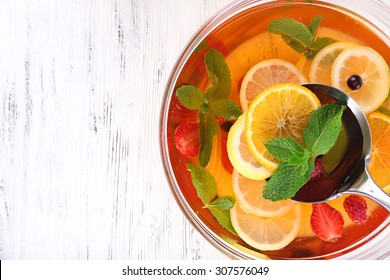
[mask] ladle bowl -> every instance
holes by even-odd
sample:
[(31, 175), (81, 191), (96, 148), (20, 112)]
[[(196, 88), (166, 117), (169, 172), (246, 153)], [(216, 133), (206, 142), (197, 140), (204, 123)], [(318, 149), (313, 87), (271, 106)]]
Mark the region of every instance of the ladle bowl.
[(370, 160), (370, 154), (372, 142), (370, 128), (366, 117), (364, 113), (356, 102), (346, 94), (338, 89), (326, 85), (318, 84), (308, 84), (303, 85), (317, 95), (323, 104), (330, 103), (346, 104), (347, 108), (344, 112), (342, 121), (347, 135), (348, 143), (347, 151), (340, 162), (328, 177), (324, 177), (323, 180), (316, 180), (305, 185), (296, 194), (293, 199), (297, 201), (309, 203), (317, 203), (329, 201), (337, 198), (345, 194), (357, 194), (365, 196), (375, 201), (390, 212), (390, 196), (379, 187), (372, 179), (369, 173), (368, 168)]

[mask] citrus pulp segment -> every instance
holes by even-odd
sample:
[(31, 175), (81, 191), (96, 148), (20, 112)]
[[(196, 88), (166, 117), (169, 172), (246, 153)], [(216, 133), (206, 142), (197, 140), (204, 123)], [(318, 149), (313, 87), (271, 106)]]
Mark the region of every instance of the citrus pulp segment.
[[(349, 48), (341, 52), (334, 61), (331, 72), (331, 85), (338, 88), (353, 98), (360, 106), (366, 114), (375, 110), (385, 101), (389, 94), (390, 88), (390, 72), (387, 64), (383, 57), (372, 48), (362, 46)], [(360, 81), (356, 87), (352, 87), (348, 85), (352, 77), (359, 77)]]
[(260, 165), (257, 161), (252, 155), (246, 143), (245, 136), (245, 125), (246, 113), (244, 112), (237, 120), (234, 124), (229, 131), (227, 143), (227, 149), (229, 158), (233, 166), (238, 172), (246, 177), (254, 180), (258, 180), (265, 179), (271, 176), (273, 172)]
[(379, 186), (383, 188), (388, 185), (390, 185), (390, 117), (381, 113), (375, 112), (368, 115), (368, 120), (370, 127), (372, 138), (372, 144), (370, 156), (369, 171), (373, 179)]
[(283, 215), (274, 217), (264, 217), (251, 214), (242, 209), (242, 208), (237, 202), (230, 212), (232, 224), (238, 235), (242, 239), (248, 244), (253, 247), (260, 250), (278, 250), (288, 245), (297, 235), (299, 230), (301, 217), (301, 209), (299, 204), (294, 204), (296, 205)]
[(240, 104), (243, 111), (247, 110), (249, 105), (257, 95), (265, 89), (273, 85), (284, 83), (288, 83), (303, 84), (307, 83), (307, 79), (298, 69), (294, 64), (282, 59), (267, 59), (255, 64), (246, 74), (243, 79), (240, 90)]
[(297, 203), (291, 200), (285, 200), (274, 202), (264, 199), (262, 194), (264, 186), (267, 182), (264, 180), (252, 180), (243, 176), (236, 170), (234, 170), (232, 175), (232, 179), (233, 191), (235, 195), (236, 200), (245, 211), (252, 214), (261, 216), (266, 217), (270, 217), (282, 215), (291, 209), (291, 207)]
[(276, 137), (291, 137), (302, 143), (302, 135), (311, 113), (321, 106), (319, 99), (313, 92), (302, 86), (289, 83), (285, 83), (269, 87), (257, 96), (250, 105), (247, 112), (245, 130), (246, 141), (249, 149), (258, 162), (270, 170), (275, 171), (278, 165), (277, 159), (272, 156), (265, 147), (264, 143), (269, 140)]
[(312, 61), (309, 72), (309, 79), (310, 83), (314, 83), (330, 85), (331, 83), (331, 71), (333, 63), (339, 54), (344, 50), (348, 48), (357, 46), (357, 44), (349, 42), (337, 42), (327, 46), (318, 52)]

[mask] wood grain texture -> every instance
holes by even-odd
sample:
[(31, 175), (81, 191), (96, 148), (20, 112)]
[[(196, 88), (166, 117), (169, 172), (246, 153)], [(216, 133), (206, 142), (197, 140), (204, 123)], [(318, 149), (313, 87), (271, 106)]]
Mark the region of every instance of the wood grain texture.
[(207, 18), (231, 1), (229, 0), (66, 0), (0, 0), (0, 259), (223, 259), (227, 258), (208, 243), (189, 223), (179, 209), (166, 181), (159, 152), (159, 113), (166, 81), (179, 53), (193, 34)]
[(168, 186), (160, 157), (159, 140), (159, 115), (166, 82), (177, 57), (197, 29), (210, 17), (233, 0), (0, 0), (0, 259), (76, 259), (123, 260), (185, 259), (189, 260), (228, 259), (200, 235), (186, 219), (180, 210)]

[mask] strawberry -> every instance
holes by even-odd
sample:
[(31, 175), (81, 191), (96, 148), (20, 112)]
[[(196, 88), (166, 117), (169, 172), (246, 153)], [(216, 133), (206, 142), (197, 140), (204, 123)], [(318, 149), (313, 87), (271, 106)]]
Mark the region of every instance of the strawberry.
[(180, 124), (175, 128), (174, 135), (174, 142), (176, 147), (182, 155), (191, 158), (197, 157), (199, 153), (200, 144), (199, 137), (199, 124), (191, 122), (185, 122)]
[(221, 158), (223, 166), (228, 173), (232, 174), (233, 172), (233, 167), (228, 156), (227, 149), (227, 136), (226, 134), (222, 134), (221, 139)]
[(321, 239), (328, 242), (335, 242), (341, 237), (343, 229), (344, 221), (341, 213), (326, 203), (320, 203), (316, 204), (313, 204), (313, 210), (310, 221), (311, 227), (314, 233)]
[(310, 180), (311, 179), (313, 180), (317, 178), (322, 174), (323, 170), (323, 164), (320, 158), (316, 158), (315, 161), (315, 168), (311, 175), (311, 176)]
[(198, 111), (196, 110), (190, 110), (184, 107), (180, 102), (176, 94), (174, 95), (173, 95), (171, 103), (169, 108), (170, 120), (172, 123), (191, 122), (197, 122), (198, 120)]
[(360, 196), (356, 195), (350, 195), (344, 200), (343, 205), (345, 210), (352, 221), (357, 224), (364, 224), (367, 220), (368, 217), (367, 212), (367, 204), (364, 198)]

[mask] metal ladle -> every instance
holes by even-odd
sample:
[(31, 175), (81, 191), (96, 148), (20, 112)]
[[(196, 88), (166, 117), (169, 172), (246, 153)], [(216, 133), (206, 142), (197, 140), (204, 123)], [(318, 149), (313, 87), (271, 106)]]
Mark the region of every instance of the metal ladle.
[(347, 107), (343, 114), (343, 126), (346, 132), (348, 141), (345, 154), (335, 168), (328, 174), (323, 177), (309, 182), (299, 190), (293, 198), (293, 200), (309, 203), (317, 203), (329, 201), (337, 198), (345, 194), (356, 194), (365, 196), (375, 201), (390, 212), (390, 196), (379, 187), (372, 179), (368, 171), (368, 165), (370, 160), (371, 140), (371, 134), (367, 119), (357, 103), (351, 98), (340, 90), (326, 85), (314, 84), (306, 84), (305, 87), (309, 89), (317, 95), (323, 104), (330, 103), (336, 103), (346, 105)]

